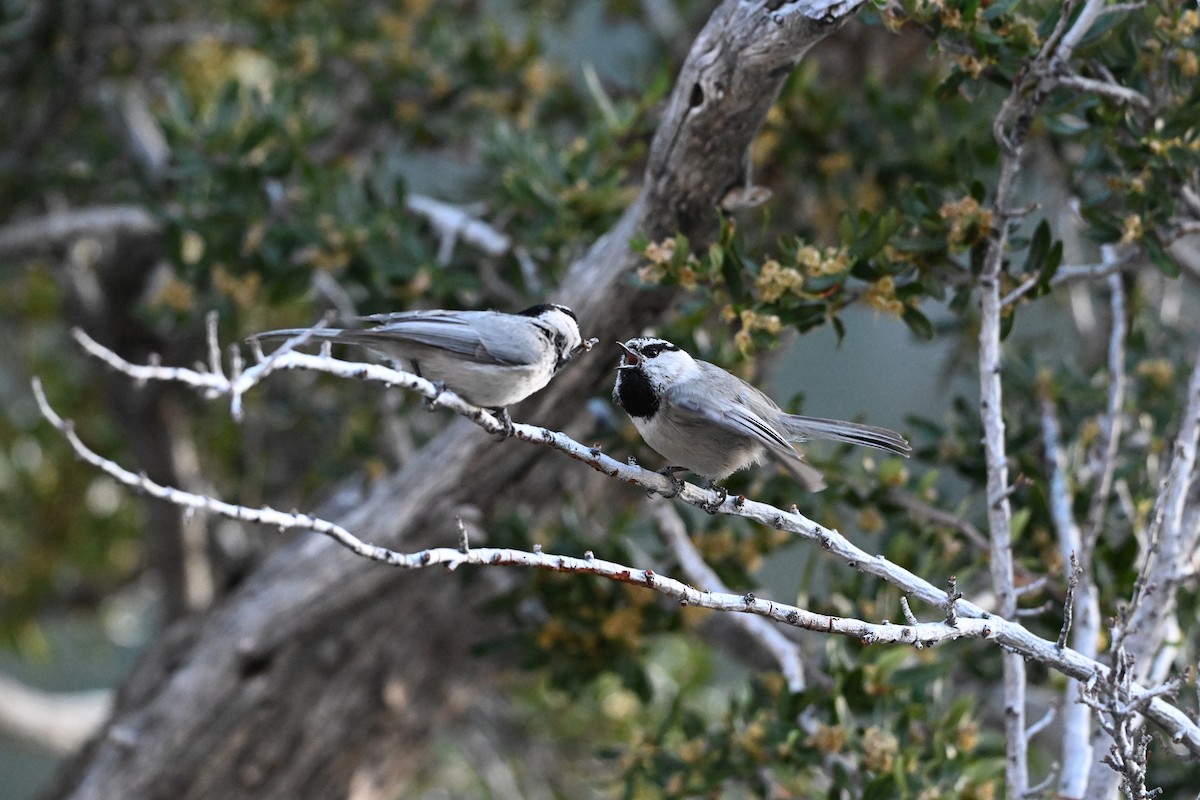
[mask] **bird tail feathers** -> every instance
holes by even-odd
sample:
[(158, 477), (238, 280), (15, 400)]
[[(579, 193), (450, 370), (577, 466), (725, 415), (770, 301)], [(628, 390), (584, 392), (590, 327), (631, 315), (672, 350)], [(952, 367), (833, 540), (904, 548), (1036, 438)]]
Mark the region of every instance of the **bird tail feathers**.
[(280, 329), (253, 334), (250, 339), (268, 340), (285, 339), (309, 333), (314, 339), (333, 339), (346, 338), (342, 335), (348, 332), (340, 329), (322, 328), (296, 328), (292, 329)]
[(779, 459), (782, 464), (801, 487), (808, 492), (819, 492), (828, 487), (821, 472), (815, 467), (800, 458), (798, 453), (796, 458)]
[(786, 415), (784, 419), (785, 434), (789, 441), (800, 442), (810, 439), (829, 440), (876, 448), (906, 457), (911, 456), (911, 446), (903, 436), (889, 429), (857, 423), (795, 415)]

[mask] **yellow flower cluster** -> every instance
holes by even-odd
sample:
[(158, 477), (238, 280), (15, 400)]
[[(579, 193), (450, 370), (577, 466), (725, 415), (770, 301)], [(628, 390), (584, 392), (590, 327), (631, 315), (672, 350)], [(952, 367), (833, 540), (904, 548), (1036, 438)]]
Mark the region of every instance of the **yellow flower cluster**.
[(1185, 38), (1194, 35), (1200, 27), (1200, 12), (1192, 9), (1175, 18), (1169, 15), (1163, 15), (1157, 19), (1155, 25), (1158, 30), (1171, 33), (1180, 38)]
[(817, 727), (809, 736), (806, 742), (807, 746), (815, 748), (826, 755), (840, 753), (844, 748), (847, 736), (846, 728), (841, 725), (826, 725), (822, 723), (818, 723)]
[(944, 204), (939, 211), (940, 217), (950, 223), (950, 230), (947, 242), (952, 246), (968, 247), (988, 237), (992, 224), (992, 212), (982, 208), (977, 200), (968, 196), (960, 200)]
[[(639, 268), (637, 274), (640, 282), (650, 285), (657, 285), (670, 273), (669, 267), (674, 263), (677, 245), (674, 239), (665, 240), (648, 244), (645, 249), (644, 254), (650, 263)], [(699, 281), (699, 273), (693, 268), (700, 264), (694, 255), (689, 254), (686, 264), (675, 269), (675, 275), (681, 287), (686, 289), (695, 287)]]
[(803, 267), (809, 276), (814, 278), (844, 272), (850, 264), (849, 254), (842, 248), (829, 247), (822, 250), (811, 245), (806, 245), (798, 250), (796, 257), (796, 266)]
[(1122, 236), (1120, 240), (1120, 244), (1125, 245), (1141, 240), (1145, 232), (1143, 222), (1140, 216), (1134, 214), (1124, 217)]
[(180, 313), (191, 312), (195, 306), (195, 289), (189, 284), (172, 275), (157, 286), (149, 302), (151, 307), (165, 307)]
[(255, 307), (260, 293), (262, 282), (262, 275), (257, 272), (252, 272), (240, 277), (233, 274), (223, 265), (219, 264), (213, 269), (212, 278), (214, 289), (219, 293), (232, 299), (239, 308), (248, 309)]
[(899, 751), (899, 742), (895, 735), (877, 726), (871, 726), (863, 733), (862, 744), (864, 752), (863, 765), (867, 770), (877, 773), (885, 773), (891, 771), (895, 758)]
[(1180, 148), (1194, 152), (1200, 152), (1200, 138), (1193, 137), (1186, 139), (1181, 136), (1177, 136), (1167, 139), (1151, 139), (1146, 143), (1151, 152), (1157, 155), (1168, 155), (1171, 150), (1176, 148)]
[(778, 316), (771, 314), (763, 314), (746, 308), (740, 314), (741, 329), (735, 334), (734, 339), (735, 344), (743, 354), (748, 354), (752, 347), (752, 330), (764, 330), (771, 334), (778, 334), (782, 327), (782, 322)]
[(1175, 385), (1176, 379), (1174, 365), (1167, 359), (1160, 358), (1141, 361), (1135, 368), (1135, 374), (1139, 377), (1144, 379), (1153, 387), (1160, 390), (1170, 389)]
[(804, 284), (804, 275), (798, 270), (791, 267), (783, 267), (777, 260), (771, 259), (763, 264), (755, 283), (763, 302), (770, 303), (775, 302), (788, 292), (799, 295)]
[(1200, 28), (1200, 11), (1194, 10), (1189, 10), (1180, 16), (1176, 29), (1177, 33), (1182, 36), (1193, 36)]
[(904, 311), (904, 304), (895, 295), (895, 282), (891, 276), (884, 276), (870, 285), (864, 297), (865, 301), (872, 307), (881, 312), (896, 316), (902, 315)]
[(676, 239), (667, 239), (660, 242), (653, 242), (647, 245), (644, 254), (650, 261), (656, 264), (663, 265), (669, 264), (674, 257), (676, 249)]
[(1175, 52), (1174, 57), (1180, 68), (1181, 73), (1186, 77), (1196, 77), (1200, 72), (1200, 58), (1194, 50), (1180, 50)]
[(984, 70), (986, 65), (985, 61), (973, 55), (967, 54), (959, 54), (956, 58), (959, 64), (966, 73), (970, 75), (972, 79), (978, 79)]

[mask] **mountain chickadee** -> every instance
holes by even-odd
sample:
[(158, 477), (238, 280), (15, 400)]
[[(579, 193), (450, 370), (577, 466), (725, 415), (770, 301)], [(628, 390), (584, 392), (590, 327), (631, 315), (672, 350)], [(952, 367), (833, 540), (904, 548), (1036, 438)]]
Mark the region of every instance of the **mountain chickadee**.
[(644, 441), (672, 464), (662, 472), (690, 471), (707, 479), (710, 486), (740, 470), (763, 461), (768, 453), (780, 461), (806, 490), (816, 492), (826, 487), (819, 471), (804, 461), (791, 443), (814, 439), (825, 439), (878, 448), (907, 457), (912, 451), (905, 438), (888, 429), (849, 422), (788, 414), (758, 389), (714, 364), (698, 360), (667, 340), (642, 337), (618, 344), (626, 351), (618, 367), (613, 400), (629, 414)]
[[(546, 386), (557, 371), (581, 349), (590, 349), (591, 342), (583, 343), (574, 311), (559, 304), (538, 304), (516, 314), (488, 311), (427, 310), (373, 315), (353, 320), (377, 324), (365, 329), (314, 329), (313, 337), (364, 346), (390, 360), (410, 365), (413, 372), (477, 405), (494, 411), (509, 430), (512, 423), (504, 407), (522, 400)], [(306, 329), (283, 329), (261, 333), (251, 338), (281, 338), (304, 334)]]

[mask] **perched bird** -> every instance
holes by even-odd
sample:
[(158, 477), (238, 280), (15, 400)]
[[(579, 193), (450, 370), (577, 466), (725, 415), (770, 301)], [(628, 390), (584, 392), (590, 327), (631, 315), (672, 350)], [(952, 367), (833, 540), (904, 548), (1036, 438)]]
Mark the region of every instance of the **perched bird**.
[(625, 351), (618, 369), (612, 399), (629, 414), (643, 439), (672, 464), (662, 472), (690, 471), (707, 479), (710, 486), (740, 470), (763, 461), (768, 454), (777, 459), (807, 491), (820, 491), (826, 485), (819, 471), (804, 461), (792, 444), (812, 439), (825, 439), (878, 448), (907, 457), (912, 452), (909, 443), (900, 435), (888, 429), (844, 421), (816, 418), (785, 413), (766, 394), (716, 365), (696, 359), (671, 342), (656, 338), (635, 338), (619, 345)]
[[(522, 400), (543, 388), (563, 365), (578, 351), (591, 345), (582, 341), (576, 316), (570, 308), (556, 304), (538, 304), (516, 314), (488, 311), (427, 310), (366, 316), (352, 321), (375, 324), (366, 328), (334, 329), (328, 328), (311, 330), (312, 337), (363, 346), (449, 390), (471, 403), (494, 411), (511, 430), (511, 422), (505, 407)], [(284, 338), (306, 333), (305, 329), (283, 329), (257, 334), (254, 338)]]

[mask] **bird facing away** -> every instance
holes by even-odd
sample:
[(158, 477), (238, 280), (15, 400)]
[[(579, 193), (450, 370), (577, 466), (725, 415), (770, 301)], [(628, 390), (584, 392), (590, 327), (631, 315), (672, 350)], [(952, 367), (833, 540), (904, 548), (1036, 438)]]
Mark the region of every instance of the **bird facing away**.
[(740, 470), (764, 461), (768, 454), (780, 462), (807, 491), (821, 491), (826, 485), (819, 471), (805, 461), (792, 444), (812, 439), (825, 439), (876, 448), (907, 457), (912, 453), (910, 445), (899, 433), (883, 428), (850, 422), (788, 414), (760, 390), (716, 365), (697, 359), (664, 339), (641, 337), (619, 344), (625, 351), (618, 368), (612, 399), (630, 415), (643, 440), (672, 464), (665, 471), (688, 470), (708, 480), (710, 485)]
[[(569, 307), (555, 304), (538, 304), (516, 314), (488, 311), (428, 310), (383, 314), (357, 318), (354, 322), (374, 323), (373, 327), (341, 329), (312, 329), (313, 338), (363, 346), (436, 384), (454, 392), (472, 404), (495, 410), (507, 426), (511, 425), (504, 407), (522, 400), (543, 388), (566, 362), (584, 346), (575, 314)], [(307, 329), (284, 329), (261, 333), (251, 338), (276, 339), (304, 334)]]

